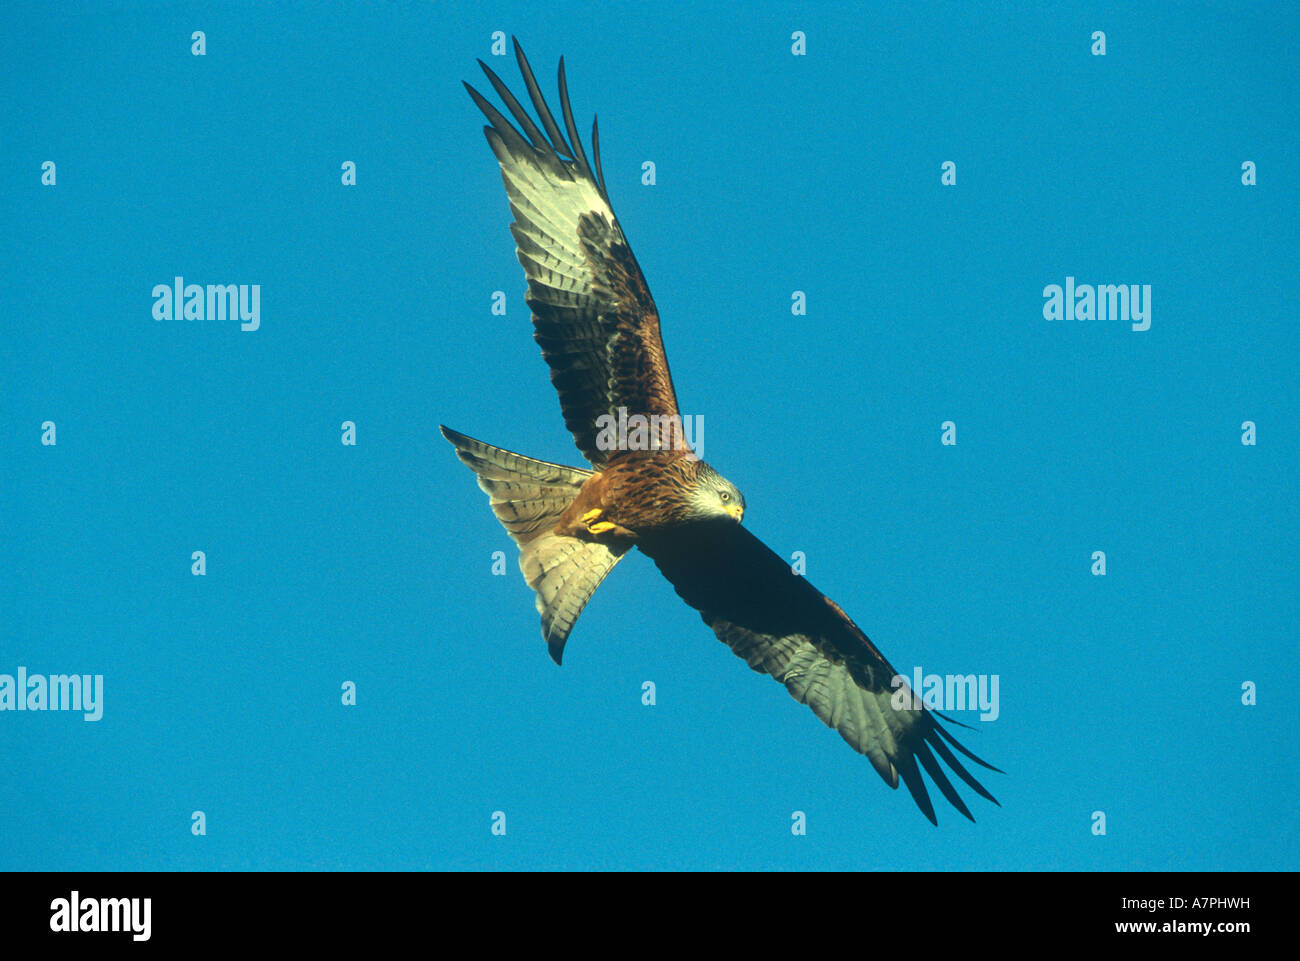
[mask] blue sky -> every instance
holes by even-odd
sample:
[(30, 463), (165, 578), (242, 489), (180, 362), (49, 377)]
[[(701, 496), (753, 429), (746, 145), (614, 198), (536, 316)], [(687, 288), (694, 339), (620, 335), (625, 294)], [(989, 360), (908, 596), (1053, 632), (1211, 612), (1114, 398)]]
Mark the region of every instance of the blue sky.
[[(612, 868), (1241, 870), (1297, 868), (1296, 407), (1297, 149), (1294, 45), (1273, 7), (1069, 5), (748, 6), (611, 4), (563, 18), (540, 4), (81, 5), (77, 11), (7, 3), (0, 15), (4, 348), (0, 353), (0, 672), (103, 674), (105, 716), (0, 711), (0, 869)], [(978, 824), (941, 805), (937, 830), (778, 684), (746, 669), (639, 555), (620, 564), (581, 617), (559, 669), (549, 659), (510, 543), (437, 424), (540, 458), (579, 465), (531, 333), (499, 174), (461, 80), (480, 84), (479, 57), (521, 91), (513, 61), (490, 56), (496, 30), (519, 36), (548, 94), (562, 53), (580, 129), (598, 112), (608, 192), (655, 295), (682, 410), (705, 418), (705, 457), (746, 493), (748, 525), (846, 609), (901, 671), (998, 675), (1001, 713), (961, 740), (1008, 773), (985, 778), (1002, 808), (967, 795)], [(188, 283), (261, 285), (260, 329), (228, 321), (154, 320), (152, 289), (182, 275)], [(1043, 319), (1044, 287), (1077, 283), (1151, 285), (1151, 325)], [(807, 836), (791, 835), (791, 812), (806, 812)], [(507, 552), (508, 575), (492, 575), (492, 552)], [(1090, 54), (1092, 31), (1106, 32), (1106, 56)], [(791, 314), (792, 291), (807, 293), (807, 315)], [(956, 423), (957, 446), (940, 444), (942, 422)], [(191, 55), (192, 31), (206, 32), (206, 56)], [(357, 684), (356, 706), (340, 704), (342, 682)]]

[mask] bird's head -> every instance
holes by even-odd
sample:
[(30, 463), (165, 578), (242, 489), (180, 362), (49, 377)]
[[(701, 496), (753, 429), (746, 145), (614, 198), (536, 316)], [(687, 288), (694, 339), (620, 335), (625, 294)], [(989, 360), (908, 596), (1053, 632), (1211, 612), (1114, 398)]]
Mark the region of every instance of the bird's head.
[(738, 523), (742, 521), (745, 509), (745, 500), (737, 487), (706, 464), (701, 461), (696, 485), (691, 500), (692, 512), (695, 517), (701, 519), (726, 517)]

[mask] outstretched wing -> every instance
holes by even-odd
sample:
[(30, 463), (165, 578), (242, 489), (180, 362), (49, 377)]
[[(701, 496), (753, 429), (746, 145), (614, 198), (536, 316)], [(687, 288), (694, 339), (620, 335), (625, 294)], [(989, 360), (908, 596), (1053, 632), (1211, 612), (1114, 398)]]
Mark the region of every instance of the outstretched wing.
[(885, 782), (896, 789), (900, 777), (929, 821), (938, 822), (919, 768), (924, 768), (937, 788), (959, 812), (974, 821), (939, 760), (977, 793), (996, 804), (996, 800), (965, 768), (952, 749), (985, 768), (997, 770), (961, 746), (928, 709), (895, 709), (893, 680), (898, 673), (844, 612), (745, 528), (725, 521), (641, 538), (639, 544), (688, 604), (698, 610), (720, 639), (755, 670), (772, 676), (869, 760)]
[[(535, 333), (559, 396), (564, 419), (583, 455), (596, 467), (604, 466), (611, 452), (600, 448), (598, 419), (605, 415), (658, 415), (655, 425), (680, 425), (676, 398), (662, 342), (657, 312), (644, 278), (609, 203), (600, 161), (597, 127), (591, 128), (595, 171), (586, 156), (573, 119), (562, 58), (559, 67), (559, 92), (567, 140), (548, 108), (524, 54), (516, 40), (516, 58), (542, 130), (494, 72), (480, 60), (484, 73), (521, 129), (517, 128), (468, 83), (466, 89), (491, 123), (483, 129), (500, 166), (514, 218), (512, 232), (527, 279)], [(681, 443), (680, 426), (661, 430), (651, 442), (655, 447)]]

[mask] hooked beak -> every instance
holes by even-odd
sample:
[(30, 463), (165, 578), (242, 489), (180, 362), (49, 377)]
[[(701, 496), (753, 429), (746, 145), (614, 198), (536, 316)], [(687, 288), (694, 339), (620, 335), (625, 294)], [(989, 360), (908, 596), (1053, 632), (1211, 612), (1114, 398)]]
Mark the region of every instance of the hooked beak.
[(737, 523), (741, 522), (743, 518), (744, 510), (742, 506), (736, 504), (726, 505), (724, 509)]

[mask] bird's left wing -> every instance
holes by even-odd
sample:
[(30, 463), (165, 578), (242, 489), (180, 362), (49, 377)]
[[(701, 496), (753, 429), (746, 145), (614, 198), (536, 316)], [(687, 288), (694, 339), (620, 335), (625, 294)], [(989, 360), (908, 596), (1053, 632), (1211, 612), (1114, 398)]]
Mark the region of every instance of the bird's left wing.
[(519, 128), (467, 83), (465, 87), (491, 124), (483, 129), (500, 166), (514, 219), (512, 227), (519, 260), (526, 274), (536, 340), (549, 367), (567, 426), (585, 457), (600, 470), (610, 458), (612, 434), (602, 438), (601, 417), (647, 417), (649, 425), (648, 448), (688, 450), (662, 340), (658, 314), (644, 277), (610, 205), (601, 168), (597, 127), (592, 127), (593, 166), (582, 147), (569, 102), (563, 59), (559, 67), (560, 104), (568, 139), (550, 112), (523, 51), (515, 42), (515, 55), (537, 118), (537, 123), (487, 64), (479, 64)]
[(952, 749), (985, 768), (997, 771), (958, 743), (932, 712), (920, 706), (895, 707), (912, 699), (897, 695), (906, 682), (893, 683), (898, 673), (840, 607), (791, 570), (790, 565), (741, 525), (723, 521), (643, 537), (637, 546), (653, 560), (686, 603), (698, 610), (720, 639), (757, 671), (769, 674), (870, 761), (885, 782), (896, 789), (901, 777), (927, 819), (938, 822), (920, 771), (923, 767), (939, 790), (960, 813), (974, 820), (939, 762), (943, 763), (975, 792), (996, 804), (996, 800), (965, 768)]

